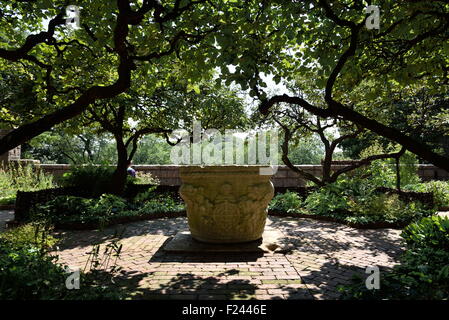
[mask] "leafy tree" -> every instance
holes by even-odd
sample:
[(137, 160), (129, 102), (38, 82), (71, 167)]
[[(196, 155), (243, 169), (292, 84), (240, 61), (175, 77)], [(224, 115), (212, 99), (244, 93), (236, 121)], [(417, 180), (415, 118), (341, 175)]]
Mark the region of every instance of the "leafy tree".
[(289, 146), (289, 158), (292, 164), (296, 165), (303, 164), (320, 164), (324, 150), (322, 142), (317, 135), (313, 135), (305, 137), (301, 137), (296, 141)]
[[(347, 139), (357, 137), (363, 130), (345, 122), (340, 120), (329, 121), (327, 122), (320, 118), (312, 116), (300, 108), (293, 106), (292, 108), (282, 109), (278, 109), (272, 112), (272, 118), (281, 128), (284, 134), (284, 139), (282, 145), (282, 160), (290, 169), (297, 173), (302, 177), (314, 183), (319, 186), (323, 186), (330, 183), (336, 182), (339, 176), (343, 174), (369, 164), (375, 160), (391, 158), (398, 159), (402, 156), (405, 151), (402, 147), (400, 151), (392, 153), (381, 153), (368, 156), (353, 162), (354, 163), (333, 171), (332, 166), (335, 152), (341, 143)], [(317, 177), (294, 165), (290, 159), (289, 152), (290, 142), (296, 140), (300, 137), (310, 135), (312, 132), (318, 135), (324, 147), (323, 157), (321, 162), (322, 168), (322, 177)], [(333, 133), (329, 133), (329, 129), (336, 129), (337, 124), (341, 127), (346, 127), (346, 133), (337, 137), (333, 137)]]
[[(158, 66), (155, 62), (172, 64), (174, 58), (191, 61), (189, 72), (185, 74), (192, 83), (203, 77), (206, 66), (204, 62), (208, 57), (203, 56), (200, 61), (192, 61), (191, 51), (196, 50), (205, 39), (204, 45), (213, 45), (214, 38), (209, 36), (220, 26), (217, 16), (212, 14), (213, 5), (204, 0), (190, 1), (177, 0), (161, 2), (152, 0), (136, 1), (123, 0), (111, 1), (90, 0), (86, 1), (72, 1), (70, 5), (79, 5), (81, 10), (81, 29), (72, 30), (66, 26), (66, 9), (67, 1), (49, 1), (45, 0), (31, 1), (12, 0), (14, 1), (0, 1), (0, 27), (2, 31), (0, 35), (0, 70), (14, 70), (13, 75), (33, 82), (33, 90), (37, 98), (37, 109), (30, 118), (25, 112), (15, 117), (14, 130), (0, 140), (0, 154), (50, 129), (54, 126), (82, 114), (90, 105), (101, 100), (116, 97), (130, 88), (134, 69), (139, 71), (153, 84), (149, 87), (155, 89), (165, 83), (153, 76), (157, 71)], [(16, 114), (12, 111), (18, 108), (2, 109), (2, 119), (11, 120)], [(20, 108), (30, 109), (25, 104), (20, 104)], [(46, 21), (49, 25), (42, 30)]]
[[(369, 165), (372, 161), (391, 158), (395, 159), (399, 159), (405, 151), (404, 149), (389, 153), (387, 152), (381, 152), (364, 157), (340, 169), (333, 170), (332, 166), (340, 148), (342, 143), (349, 139), (355, 139), (366, 131), (361, 127), (356, 126), (340, 117), (333, 119), (325, 119), (315, 116), (298, 105), (291, 105), (283, 103), (279, 103), (272, 107), (271, 113), (269, 117), (265, 117), (263, 121), (276, 124), (280, 127), (283, 132), (283, 142), (281, 146), (281, 157), (284, 163), (292, 170), (297, 173), (303, 178), (319, 186), (323, 186), (337, 181), (338, 177), (343, 174), (354, 170), (363, 166)], [(313, 135), (317, 136), (322, 145), (321, 159), (322, 173), (322, 177), (317, 177), (300, 168), (295, 166), (291, 159), (291, 155), (290, 148), (291, 144), (297, 144), (299, 140)], [(309, 77), (306, 78), (299, 76), (288, 85), (289, 90), (302, 98), (307, 97), (312, 104), (319, 106), (324, 106), (325, 102), (321, 95), (321, 91), (317, 89), (313, 86), (313, 78)]]
[[(448, 88), (449, 50), (447, 38), (449, 30), (449, 5), (444, 1), (378, 1), (381, 11), (381, 31), (367, 29), (365, 25), (367, 18), (364, 12), (365, 2), (347, 0), (332, 2), (324, 0), (286, 2), (273, 0), (260, 3), (258, 7), (244, 6), (234, 10), (245, 12), (247, 16), (245, 22), (236, 14), (230, 18), (234, 23), (230, 28), (228, 40), (220, 42), (221, 49), (216, 61), (227, 61), (236, 67), (232, 70), (222, 69), (224, 77), (240, 83), (244, 87), (251, 88), (250, 94), (262, 100), (259, 110), (264, 114), (268, 113), (273, 105), (282, 102), (298, 106), (324, 119), (342, 118), (399, 144), (428, 162), (449, 171), (449, 159), (423, 141), (404, 130), (390, 125), (389, 120), (394, 111), (387, 102), (393, 92), (403, 93), (402, 100), (407, 94), (408, 89), (425, 88), (430, 95), (446, 94)], [(261, 74), (274, 74), (274, 80), (279, 82), (283, 79), (289, 81), (300, 75), (311, 80), (315, 89), (320, 91), (325, 104), (321, 106), (310, 101), (309, 97), (287, 94), (268, 97), (264, 90), (266, 84)], [(420, 106), (414, 105), (414, 109), (419, 112)], [(444, 122), (433, 126), (447, 126)], [(440, 117), (448, 113), (437, 112)], [(232, 60), (229, 52), (233, 52)]]
[[(443, 95), (430, 95), (425, 88), (418, 88), (416, 91), (409, 88), (405, 91), (392, 93), (390, 96), (390, 100), (378, 108), (379, 113), (385, 110), (392, 111), (383, 117), (389, 125), (409, 134), (419, 141), (425, 142), (436, 152), (449, 156), (449, 127), (445, 124), (448, 119), (445, 115), (449, 109), (449, 98), (447, 94)], [(348, 155), (355, 158), (359, 156), (360, 151), (364, 149), (369, 144), (381, 143), (385, 148), (389, 143), (389, 141), (370, 132), (368, 132), (362, 136), (345, 141), (342, 145)]]
[(162, 138), (156, 135), (145, 135), (140, 142), (137, 150), (134, 156), (133, 163), (136, 164), (170, 164), (170, 145)]
[[(412, 131), (390, 125), (390, 119), (395, 110), (389, 102), (392, 94), (399, 93), (402, 101), (408, 94), (408, 88), (416, 93), (422, 87), (429, 96), (445, 95), (448, 88), (449, 52), (448, 42), (449, 22), (449, 6), (444, 0), (430, 1), (381, 0), (377, 3), (382, 10), (380, 31), (366, 29), (365, 2), (348, 0), (333, 2), (323, 0), (290, 1), (272, 0), (256, 1), (194, 0), (140, 1), (118, 0), (112, 3), (97, 0), (79, 1), (82, 12), (82, 28), (72, 32), (65, 27), (64, 1), (16, 1), (0, 2), (1, 30), (0, 56), (3, 70), (14, 69), (16, 74), (32, 80), (38, 100), (38, 111), (33, 118), (17, 122), (15, 130), (1, 140), (0, 154), (20, 144), (60, 123), (79, 115), (95, 102), (115, 97), (129, 89), (136, 71), (153, 81), (151, 88), (155, 89), (166, 83), (154, 76), (162, 65), (173, 65), (173, 59), (184, 61), (189, 71), (182, 74), (192, 87), (211, 69), (218, 67), (222, 73), (217, 81), (237, 82), (253, 96), (261, 100), (260, 111), (266, 115), (272, 106), (280, 102), (295, 104), (324, 119), (341, 118), (399, 144), (428, 162), (449, 171), (449, 160), (438, 149), (413, 135)], [(300, 75), (311, 80), (315, 89), (321, 92), (325, 105), (314, 105), (307, 97), (285, 94), (268, 97), (263, 89), (267, 86), (261, 74), (272, 74), (276, 82), (289, 81)], [(447, 128), (447, 110), (439, 110), (433, 118), (424, 120), (431, 127)], [(2, 112), (2, 118), (12, 118), (8, 109)], [(46, 31), (40, 31), (46, 18), (49, 22)], [(415, 113), (405, 114), (411, 120)], [(415, 105), (414, 110), (420, 111), (421, 107)]]
[(0, 66), (0, 92), (3, 92), (0, 96), (0, 128), (7, 129), (16, 125), (19, 120), (17, 119), (32, 119), (39, 110), (37, 93), (34, 90), (34, 84), (31, 75), (16, 74), (10, 69), (2, 69)]
[(113, 163), (115, 154), (111, 144), (113, 141), (108, 135), (102, 134), (98, 134), (87, 128), (77, 133), (68, 132), (60, 128), (56, 128), (42, 134), (31, 140), (22, 147), (22, 156), (25, 158), (37, 159), (44, 163), (94, 164), (103, 163)]
[(175, 83), (167, 87), (161, 87), (149, 94), (143, 89), (144, 85), (137, 79), (134, 83), (139, 85), (139, 91), (134, 90), (134, 85), (127, 94), (122, 94), (113, 99), (98, 103), (88, 109), (85, 118), (90, 126), (98, 123), (100, 131), (106, 131), (114, 137), (117, 154), (117, 167), (114, 173), (111, 185), (111, 191), (116, 194), (122, 193), (125, 186), (127, 174), (126, 169), (137, 151), (140, 139), (146, 134), (161, 134), (169, 144), (173, 144), (169, 138), (169, 133), (176, 129), (191, 129), (193, 119), (200, 120), (204, 129), (215, 128), (219, 129), (234, 128), (245, 128), (248, 122), (245, 112), (245, 106), (242, 99), (236, 96), (236, 92), (225, 89), (217, 89), (215, 85), (207, 82), (201, 84), (189, 91), (189, 87), (179, 83)]

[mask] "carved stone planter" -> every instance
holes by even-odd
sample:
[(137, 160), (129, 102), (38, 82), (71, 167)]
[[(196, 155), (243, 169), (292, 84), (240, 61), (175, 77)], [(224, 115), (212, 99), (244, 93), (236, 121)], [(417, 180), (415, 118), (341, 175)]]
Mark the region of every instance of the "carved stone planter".
[(254, 241), (260, 239), (264, 230), (267, 214), (267, 207), (274, 194), (274, 188), (270, 179), (272, 175), (259, 175), (259, 166), (186, 166), (180, 168), (180, 175), (182, 182), (180, 193), (186, 204), (189, 227), (193, 238), (200, 241), (214, 243), (234, 243)]

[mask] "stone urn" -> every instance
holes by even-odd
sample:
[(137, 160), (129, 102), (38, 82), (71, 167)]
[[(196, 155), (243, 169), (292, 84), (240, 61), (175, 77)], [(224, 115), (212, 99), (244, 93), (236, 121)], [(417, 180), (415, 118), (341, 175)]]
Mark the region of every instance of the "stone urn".
[(180, 167), (180, 176), (182, 183), (180, 190), (180, 195), (186, 203), (188, 222), (192, 237), (199, 241), (211, 243), (233, 243), (248, 242), (260, 239), (263, 233), (267, 216), (267, 207), (274, 194), (274, 188), (270, 179), (272, 175), (268, 174), (260, 175), (260, 169), (266, 170), (267, 166), (188, 166)]

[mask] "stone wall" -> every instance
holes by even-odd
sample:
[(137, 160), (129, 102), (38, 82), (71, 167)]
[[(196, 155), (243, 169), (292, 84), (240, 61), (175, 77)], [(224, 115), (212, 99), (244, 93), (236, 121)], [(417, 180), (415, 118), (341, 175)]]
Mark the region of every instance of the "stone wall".
[[(3, 154), (0, 154), (0, 163), (4, 162), (15, 161), (20, 159), (21, 157), (21, 147), (19, 146)], [(10, 130), (0, 129), (0, 138), (4, 137)]]
[(442, 169), (436, 167), (432, 165), (427, 165), (421, 164), (423, 165), (419, 165), (418, 172), (418, 173), (422, 180), (426, 181), (433, 180), (449, 180), (449, 172), (446, 171)]
[(69, 171), (70, 171), (71, 165), (67, 164), (39, 164), (39, 167), (45, 172), (53, 174), (56, 178), (58, 178), (62, 176), (65, 173)]
[[(175, 165), (134, 165), (133, 167), (138, 172), (150, 173), (160, 181), (160, 185), (169, 186), (176, 186), (180, 185), (179, 171), (179, 167)], [(294, 172), (285, 166), (279, 166), (277, 173), (272, 179), (272, 181), (275, 187), (297, 187), (304, 186), (305, 182)], [(449, 180), (449, 173), (432, 165), (419, 165), (418, 173), (423, 180), (427, 181), (432, 179)], [(45, 171), (51, 173), (57, 177), (59, 177), (70, 170), (70, 165), (66, 164), (41, 164), (40, 167)], [(321, 175), (321, 165), (299, 165), (302, 169), (317, 176)], [(334, 165), (333, 168), (338, 169), (345, 166), (341, 165)]]

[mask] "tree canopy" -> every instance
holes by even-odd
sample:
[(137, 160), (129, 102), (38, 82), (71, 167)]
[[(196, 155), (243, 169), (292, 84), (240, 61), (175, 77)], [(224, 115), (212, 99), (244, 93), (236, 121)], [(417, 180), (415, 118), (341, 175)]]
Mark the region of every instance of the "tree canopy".
[[(79, 5), (82, 16), (80, 20), (81, 29), (73, 30), (66, 26), (66, 1), (24, 1), (0, 2), (1, 29), (0, 56), (2, 63), (0, 68), (15, 76), (32, 80), (39, 111), (33, 110), (36, 116), (30, 117), (27, 112), (14, 118), (14, 131), (2, 139), (0, 146), (0, 154), (59, 124), (81, 114), (92, 104), (98, 100), (114, 98), (130, 88), (134, 71), (151, 82), (149, 88), (155, 89), (165, 82), (155, 76), (161, 65), (173, 63), (173, 56), (179, 60), (189, 60), (182, 76), (192, 83), (208, 74), (203, 59), (195, 64), (191, 59), (191, 50), (195, 50), (204, 39), (217, 29), (218, 22), (211, 11), (212, 6), (205, 1), (172, 1), (162, 4), (157, 1), (73, 1), (72, 5)], [(14, 103), (2, 107), (2, 117), (11, 120), (14, 116), (12, 110), (17, 109)], [(41, 32), (47, 20), (48, 26)]]
[[(321, 118), (342, 118), (398, 143), (427, 161), (449, 171), (448, 158), (405, 130), (392, 126), (389, 120), (396, 111), (390, 101), (393, 94), (401, 92), (403, 101), (411, 92), (424, 88), (431, 95), (443, 95), (447, 93), (449, 81), (448, 73), (449, 63), (448, 39), (449, 35), (449, 5), (444, 1), (379, 1), (378, 5), (381, 10), (381, 30), (368, 30), (365, 26), (366, 17), (364, 10), (367, 3), (363, 1), (344, 1), (332, 2), (321, 0), (294, 2), (269, 1), (260, 3), (260, 11), (251, 15), (252, 20), (243, 27), (236, 25), (232, 32), (233, 40), (228, 43), (236, 58), (231, 62), (236, 65), (235, 72), (228, 71), (229, 77), (251, 87), (251, 93), (263, 100), (259, 110), (266, 115), (274, 104), (281, 102), (298, 105)], [(259, 76), (262, 72), (274, 75), (275, 81), (293, 81), (299, 76), (310, 80), (307, 85), (320, 92), (324, 104), (317, 104), (311, 101), (308, 95), (283, 94), (269, 97), (264, 90), (264, 79)], [(436, 116), (447, 119), (447, 104), (442, 104)], [(414, 104), (416, 112), (408, 115), (412, 117), (425, 106)], [(447, 121), (441, 121), (432, 125), (447, 128)], [(311, 88), (304, 87), (306, 92)]]
[[(397, 143), (426, 161), (449, 171), (449, 160), (435, 140), (430, 143), (423, 136), (434, 127), (447, 136), (448, 105), (444, 102), (432, 104), (432, 117), (426, 116), (429, 105), (414, 102), (412, 98), (424, 90), (426, 95), (435, 99), (447, 95), (449, 80), (449, 4), (445, 1), (430, 1), (383, 0), (376, 2), (381, 11), (380, 30), (367, 29), (365, 7), (372, 2), (347, 0), (334, 1), (318, 0), (294, 1), (269, 0), (259, 1), (213, 0), (157, 0), (73, 1), (69, 4), (80, 6), (80, 29), (72, 30), (66, 26), (66, 1), (0, 1), (0, 70), (2, 78), (1, 88), (16, 96), (23, 92), (33, 92), (23, 101), (4, 96), (0, 110), (1, 123), (13, 125), (14, 130), (0, 141), (0, 154), (86, 111), (88, 107), (100, 101), (113, 98), (128, 91), (137, 78), (146, 78), (146, 89), (155, 90), (166, 85), (170, 72), (163, 78), (158, 76), (160, 69), (170, 70), (193, 91), (198, 91), (198, 83), (204, 78), (211, 78), (214, 69), (221, 70), (216, 83), (237, 83), (261, 102), (259, 110), (266, 115), (272, 106), (280, 102), (294, 104), (323, 119), (341, 118)], [(300, 93), (268, 96), (264, 74), (273, 76), (274, 81), (287, 83), (301, 78), (309, 80)], [(401, 104), (407, 104), (414, 112), (402, 112), (403, 126), (394, 123)], [(321, 97), (320, 104), (309, 98), (311, 89)], [(419, 121), (423, 123), (421, 136), (416, 134), (416, 125)]]

